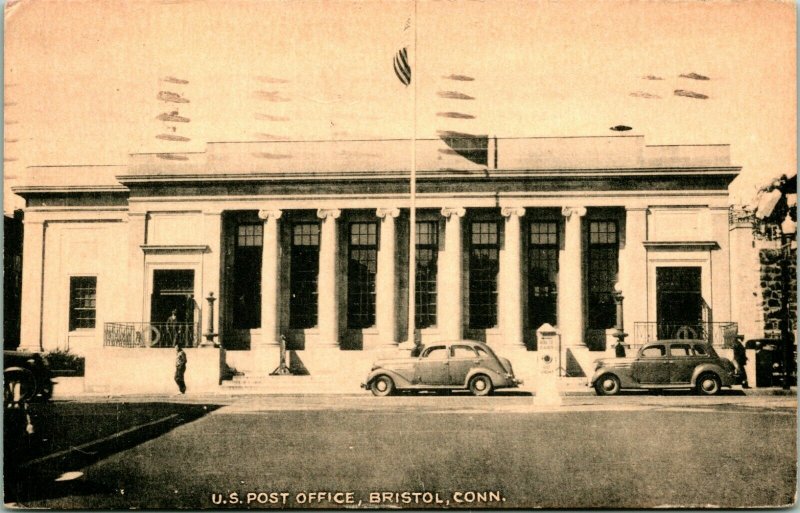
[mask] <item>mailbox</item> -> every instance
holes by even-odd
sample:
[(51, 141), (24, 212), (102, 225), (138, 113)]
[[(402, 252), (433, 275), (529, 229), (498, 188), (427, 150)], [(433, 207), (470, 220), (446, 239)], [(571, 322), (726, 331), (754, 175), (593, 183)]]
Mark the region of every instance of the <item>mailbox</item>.
[(544, 324), (537, 329), (537, 344), (538, 370), (540, 375), (547, 375), (551, 376), (556, 374), (559, 368), (559, 340), (560, 336), (557, 330), (548, 324)]

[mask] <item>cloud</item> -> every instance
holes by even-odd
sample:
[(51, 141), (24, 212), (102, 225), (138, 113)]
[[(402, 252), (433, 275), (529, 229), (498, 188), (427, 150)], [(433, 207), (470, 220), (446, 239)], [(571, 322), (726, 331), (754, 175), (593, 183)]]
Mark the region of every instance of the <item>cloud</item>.
[(451, 74), (451, 75), (442, 76), (442, 78), (450, 80), (459, 81), (472, 81), (476, 80), (472, 77), (464, 75)]
[(630, 96), (635, 97), (649, 99), (659, 99), (662, 97), (661, 96), (643, 91), (637, 91), (629, 93)]
[(664, 80), (663, 78), (658, 76), (652, 75), (647, 75), (642, 77), (643, 80)]
[(702, 75), (692, 72), (693, 73), (684, 74), (680, 74), (679, 77), (682, 78), (686, 78), (696, 80), (701, 80), (706, 81), (711, 79), (707, 76)]
[(698, 99), (706, 99), (710, 98), (707, 95), (691, 91), (679, 89), (674, 91), (674, 96), (680, 96)]
[(466, 94), (454, 91), (440, 91), (436, 94), (443, 98), (453, 99), (466, 100), (474, 100), (475, 98)]
[(281, 96), (280, 91), (267, 91), (259, 90), (254, 93), (257, 98), (272, 102), (287, 102), (291, 100), (287, 97)]
[(473, 119), (476, 117), (472, 115), (456, 112), (438, 112), (436, 115), (440, 117), (452, 118), (457, 119)]
[(182, 136), (170, 134), (159, 134), (155, 136), (158, 139), (173, 141), (182, 142), (186, 142), (190, 141), (190, 138)]
[(161, 78), (162, 81), (177, 84), (187, 84), (190, 82), (187, 80), (181, 79), (174, 77), (170, 76), (166, 76)]
[(177, 111), (173, 111), (169, 113), (163, 113), (159, 115), (156, 119), (167, 122), (178, 122), (187, 123), (191, 120), (185, 117), (180, 116)]
[(165, 102), (180, 103), (190, 103), (190, 101), (177, 93), (166, 91), (160, 91), (157, 96), (157, 99)]
[(269, 114), (255, 113), (254, 115), (255, 119), (259, 120), (279, 122), (285, 122), (290, 120), (290, 117), (278, 116), (271, 115)]

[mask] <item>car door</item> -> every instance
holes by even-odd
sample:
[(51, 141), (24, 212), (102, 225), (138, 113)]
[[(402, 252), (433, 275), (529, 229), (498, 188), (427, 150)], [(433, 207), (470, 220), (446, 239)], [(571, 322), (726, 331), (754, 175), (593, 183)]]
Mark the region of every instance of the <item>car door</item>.
[(666, 351), (665, 345), (661, 344), (647, 346), (641, 350), (639, 355), (632, 365), (632, 373), (635, 380), (642, 384), (670, 384), (669, 361)]
[(460, 344), (455, 344), (451, 346), (449, 363), (450, 385), (463, 385), (470, 370), (480, 362), (477, 353), (471, 346)]
[(676, 343), (669, 346), (669, 351), (670, 363), (669, 367), (670, 373), (670, 382), (673, 384), (685, 384), (690, 383), (693, 371), (697, 363), (697, 358), (691, 348), (690, 344), (686, 343)]
[(449, 363), (448, 358), (448, 348), (444, 345), (435, 345), (425, 349), (417, 361), (415, 383), (422, 385), (446, 385), (450, 382), (448, 367)]

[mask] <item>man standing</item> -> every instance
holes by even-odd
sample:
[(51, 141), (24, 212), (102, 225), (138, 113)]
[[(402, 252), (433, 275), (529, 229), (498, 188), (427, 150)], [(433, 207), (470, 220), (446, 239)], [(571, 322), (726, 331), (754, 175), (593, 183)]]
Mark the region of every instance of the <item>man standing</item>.
[(742, 386), (743, 390), (749, 388), (745, 366), (747, 361), (746, 351), (741, 341), (745, 338), (741, 335), (737, 335), (735, 342), (733, 344), (733, 361), (735, 368), (737, 380)]
[(186, 388), (184, 378), (187, 362), (187, 357), (180, 344), (176, 344), (175, 347), (177, 352), (176, 363), (176, 367), (174, 379), (179, 388), (180, 394), (185, 394)]

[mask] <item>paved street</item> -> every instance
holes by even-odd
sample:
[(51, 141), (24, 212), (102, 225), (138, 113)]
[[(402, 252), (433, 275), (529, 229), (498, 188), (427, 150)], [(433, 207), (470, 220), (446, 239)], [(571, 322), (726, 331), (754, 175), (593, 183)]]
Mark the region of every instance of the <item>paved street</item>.
[(366, 394), (354, 396), (188, 397), (175, 400), (208, 405), (210, 413), (141, 444), (79, 468), (51, 468), (28, 477), (15, 500), (27, 506), (56, 508), (351, 507), (406, 507), (535, 508), (705, 506), (729, 507), (783, 505), (793, 501), (796, 470), (796, 397), (725, 395), (709, 398), (680, 393), (657, 395), (630, 394), (609, 398), (586, 396), (564, 398), (562, 406), (539, 406), (533, 397), (513, 394), (479, 398), (463, 395), (422, 395), (376, 398)]

